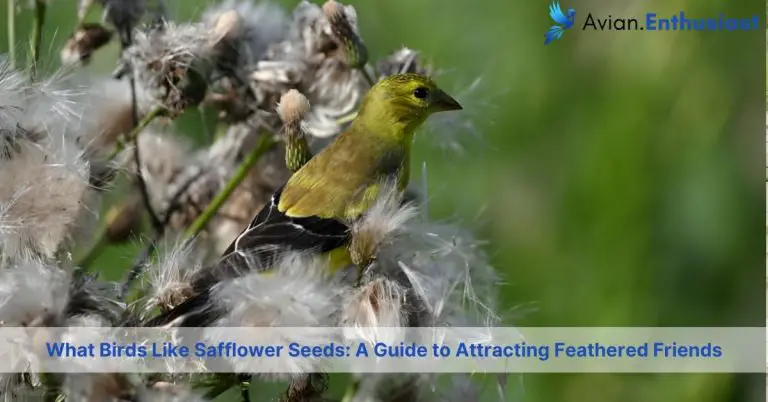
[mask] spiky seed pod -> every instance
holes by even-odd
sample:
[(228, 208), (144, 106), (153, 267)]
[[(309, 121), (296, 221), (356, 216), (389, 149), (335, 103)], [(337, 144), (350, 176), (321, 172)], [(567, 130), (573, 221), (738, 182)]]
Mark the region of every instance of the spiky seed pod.
[(285, 159), (286, 165), (290, 171), (295, 172), (312, 158), (312, 153), (308, 144), (302, 123), (303, 118), (310, 110), (310, 104), (306, 97), (297, 90), (291, 89), (282, 96), (276, 110), (278, 114), (283, 122), (283, 132), (285, 136)]
[(77, 28), (62, 49), (60, 55), (62, 63), (66, 65), (79, 64), (88, 64), (94, 52), (107, 44), (111, 40), (113, 33), (101, 25), (93, 23), (84, 23)]
[(356, 24), (351, 24), (350, 19), (356, 19), (354, 12), (350, 11), (337, 1), (333, 0), (328, 0), (322, 7), (324, 14), (328, 20), (335, 38), (343, 52), (346, 64), (351, 68), (363, 68), (366, 64), (368, 60), (368, 52), (365, 45), (356, 29)]

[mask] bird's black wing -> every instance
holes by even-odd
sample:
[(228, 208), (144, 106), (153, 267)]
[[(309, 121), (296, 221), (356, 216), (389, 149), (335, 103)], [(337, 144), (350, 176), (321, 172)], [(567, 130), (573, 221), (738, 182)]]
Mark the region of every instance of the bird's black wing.
[(288, 251), (307, 251), (326, 252), (347, 244), (350, 239), (349, 227), (341, 221), (316, 217), (290, 218), (278, 210), (282, 188), (276, 192), (248, 226), (230, 245), (216, 264), (202, 271), (193, 281), (192, 285), (195, 295), (173, 309), (151, 320), (145, 326), (158, 326), (172, 323), (177, 326), (197, 327), (209, 325), (224, 313), (223, 308), (212, 301), (212, 289), (221, 281), (238, 277), (254, 270), (268, 270), (281, 253)]
[(203, 277), (196, 279), (194, 288), (210, 288), (210, 278), (215, 282), (239, 276), (244, 272), (269, 269), (280, 254), (290, 250), (295, 251), (306, 251), (327, 252), (348, 243), (350, 239), (349, 227), (339, 220), (314, 217), (295, 218), (289, 217), (278, 210), (282, 188), (271, 197), (269, 203), (263, 207), (247, 228), (243, 230), (224, 252), (220, 260), (212, 270), (206, 270)]

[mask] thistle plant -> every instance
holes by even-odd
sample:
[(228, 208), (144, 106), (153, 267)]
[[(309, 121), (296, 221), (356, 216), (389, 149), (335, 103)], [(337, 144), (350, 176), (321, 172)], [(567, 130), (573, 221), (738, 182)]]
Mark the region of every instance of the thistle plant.
[[(205, 11), (199, 21), (170, 21), (161, 2), (138, 0), (80, 0), (76, 28), (59, 54), (69, 70), (81, 68), (107, 43), (119, 39), (121, 51), (112, 77), (90, 77), (85, 85), (62, 72), (43, 78), (31, 65), (24, 69), (14, 59), (0, 61), (0, 301), (0, 323), (4, 326), (111, 327), (144, 325), (204, 291), (223, 312), (209, 320), (203, 333), (213, 339), (222, 327), (342, 326), (348, 340), (382, 340), (390, 327), (449, 326), (487, 327), (498, 323), (496, 300), (497, 277), (479, 239), (458, 225), (429, 218), (427, 201), (410, 188), (405, 197), (393, 182), (382, 182), (371, 209), (349, 224), (351, 264), (333, 271), (318, 253), (283, 250), (267, 263), (253, 256), (262, 244), (244, 229), (282, 186), (332, 140), (346, 130), (371, 86), (388, 76), (404, 73), (432, 74), (435, 70), (414, 50), (403, 47), (376, 61), (360, 35), (355, 8), (330, 0), (321, 6), (302, 0), (291, 13), (272, 3), (226, 0)], [(24, 372), (25, 362), (19, 361), (19, 374), (3, 375), (0, 392), (7, 401), (38, 394), (49, 400), (84, 401), (204, 401), (237, 387), (243, 400), (261, 400), (247, 386), (252, 381), (288, 380), (283, 401), (327, 400), (328, 377), (310, 361), (296, 360), (293, 367), (265, 367), (261, 374), (198, 376), (103, 374), (38, 375)], [(432, 375), (359, 375), (351, 379), (344, 401), (445, 400), (474, 400), (478, 384), (458, 375), (451, 379), (457, 390), (435, 389)], [(203, 145), (193, 146), (172, 122), (195, 107), (216, 111), (219, 134)], [(143, 248), (121, 282), (105, 281), (100, 256), (111, 244), (140, 241)], [(215, 270), (217, 260), (240, 241), (249, 244), (228, 267), (226, 276)], [(34, 1), (40, 20), (31, 36), (38, 39), (44, 22), (45, 1)], [(90, 9), (101, 8), (102, 22), (86, 22)], [(313, 341), (304, 334), (294, 334), (297, 342)]]

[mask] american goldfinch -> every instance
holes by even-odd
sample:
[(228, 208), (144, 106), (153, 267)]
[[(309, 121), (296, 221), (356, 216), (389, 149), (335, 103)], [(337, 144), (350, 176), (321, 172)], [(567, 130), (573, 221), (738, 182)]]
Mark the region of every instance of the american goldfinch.
[(441, 89), (428, 77), (416, 74), (398, 74), (384, 78), (374, 85), (363, 99), (357, 116), (346, 131), (338, 136), (333, 142), (299, 168), (224, 253), (220, 261), (194, 280), (193, 287), (195, 295), (173, 309), (152, 320), (148, 325), (207, 326), (223, 313), (211, 300), (211, 294), (220, 281), (236, 277), (253, 268), (268, 270), (275, 258), (285, 251), (312, 251), (329, 255), (331, 269), (341, 268), (352, 262), (347, 247), (350, 241), (350, 226), (375, 202), (383, 184), (389, 180), (395, 180), (397, 189), (402, 192), (408, 186), (411, 145), (415, 130), (433, 113), (461, 109), (459, 103)]

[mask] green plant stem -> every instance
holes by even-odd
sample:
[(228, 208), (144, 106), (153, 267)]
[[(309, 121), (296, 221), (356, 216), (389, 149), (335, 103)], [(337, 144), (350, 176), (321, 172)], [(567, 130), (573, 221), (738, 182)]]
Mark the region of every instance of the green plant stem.
[(125, 144), (134, 140), (154, 119), (162, 114), (163, 110), (162, 108), (155, 108), (149, 113), (126, 135), (124, 140), (118, 141), (117, 145), (113, 151), (107, 159), (112, 160), (125, 148)]
[(15, 21), (16, 11), (15, 13), (16, 0), (8, 0), (7, 17), (7, 33), (8, 47), (10, 67), (15, 68), (16, 59), (15, 26)]
[(355, 378), (354, 377), (347, 387), (344, 395), (341, 400), (341, 402), (351, 402), (358, 391), (360, 387), (360, 380)]
[(240, 165), (222, 190), (190, 226), (185, 233), (185, 238), (190, 239), (196, 236), (201, 232), (247, 175), (250, 169), (258, 162), (261, 157), (277, 141), (271, 134), (263, 133), (259, 142)]
[(40, 53), (42, 37), (42, 30), (44, 23), (47, 6), (46, 0), (35, 0), (35, 8), (34, 6), (35, 16), (32, 28), (31, 44), (32, 54), (32, 71), (36, 72), (38, 63), (40, 59)]

